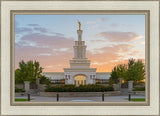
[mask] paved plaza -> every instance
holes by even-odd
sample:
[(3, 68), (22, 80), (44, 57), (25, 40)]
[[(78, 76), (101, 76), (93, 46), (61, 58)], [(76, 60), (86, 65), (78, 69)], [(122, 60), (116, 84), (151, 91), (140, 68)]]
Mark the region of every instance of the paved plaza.
[[(98, 102), (102, 101), (102, 97), (59, 97), (59, 102), (85, 102), (83, 101), (88, 102)], [(108, 96), (104, 97), (104, 101), (107, 102), (126, 102), (129, 101), (124, 98), (128, 98), (127, 94), (126, 96)], [(34, 99), (29, 102), (56, 102), (57, 98), (55, 97), (49, 97), (35, 96), (31, 96), (31, 100), (32, 98)], [(135, 96), (131, 96), (131, 98), (145, 98), (145, 96), (139, 95), (133, 95)], [(17, 98), (27, 98), (27, 96), (22, 96), (24, 97), (14, 97)]]

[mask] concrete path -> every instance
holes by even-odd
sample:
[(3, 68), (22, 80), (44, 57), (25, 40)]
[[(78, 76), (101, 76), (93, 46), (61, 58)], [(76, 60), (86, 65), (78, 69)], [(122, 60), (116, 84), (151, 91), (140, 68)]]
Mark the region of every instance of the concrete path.
[[(59, 100), (59, 102), (98, 102), (102, 101), (102, 97), (60, 97)], [(56, 102), (56, 97), (48, 97), (36, 96), (32, 96), (31, 97), (31, 98), (35, 99), (30, 101), (32, 102)], [(104, 101), (109, 102), (122, 102), (126, 101), (125, 102), (129, 100), (124, 99), (129, 97), (127, 96), (106, 96), (108, 97), (104, 97)], [(136, 95), (130, 97), (133, 98), (145, 98), (145, 96), (138, 95), (134, 96)], [(24, 97), (14, 97), (17, 98), (27, 98), (27, 96), (22, 96)]]

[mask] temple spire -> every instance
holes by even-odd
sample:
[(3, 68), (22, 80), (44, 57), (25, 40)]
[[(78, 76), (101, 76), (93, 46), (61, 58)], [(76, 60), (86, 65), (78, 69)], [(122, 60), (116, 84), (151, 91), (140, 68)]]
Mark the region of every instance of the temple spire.
[(74, 50), (74, 58), (77, 59), (86, 59), (86, 46), (84, 41), (82, 41), (82, 35), (83, 31), (81, 29), (81, 22), (78, 21), (79, 27), (78, 31), (77, 29), (78, 41), (75, 41)]
[(81, 30), (81, 23), (82, 22), (78, 21), (79, 26), (79, 30)]
[(82, 22), (78, 21), (79, 26), (79, 30), (77, 30), (78, 37), (78, 41), (82, 41), (82, 33), (83, 31), (81, 29), (81, 23)]

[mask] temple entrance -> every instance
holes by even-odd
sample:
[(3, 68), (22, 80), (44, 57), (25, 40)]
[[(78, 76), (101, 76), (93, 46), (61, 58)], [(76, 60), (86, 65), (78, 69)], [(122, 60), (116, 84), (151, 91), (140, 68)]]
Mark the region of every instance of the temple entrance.
[(84, 75), (76, 75), (74, 79), (75, 83), (76, 86), (83, 85), (87, 84), (86, 83), (86, 76)]

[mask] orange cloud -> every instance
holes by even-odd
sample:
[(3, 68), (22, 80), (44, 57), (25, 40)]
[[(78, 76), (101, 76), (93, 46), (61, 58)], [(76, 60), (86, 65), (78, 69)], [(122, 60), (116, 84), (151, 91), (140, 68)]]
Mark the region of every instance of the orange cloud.
[(142, 38), (142, 36), (135, 34), (137, 33), (131, 32), (100, 32), (102, 33), (98, 33), (97, 36), (102, 37), (109, 40), (111, 42), (127, 42), (132, 41), (137, 39)]

